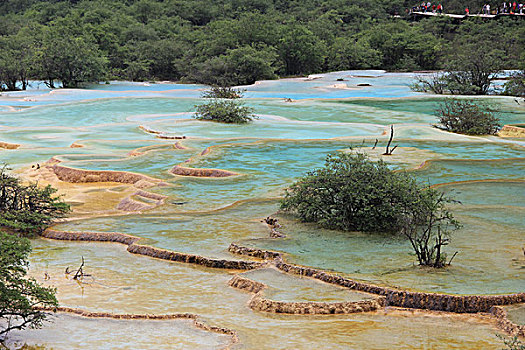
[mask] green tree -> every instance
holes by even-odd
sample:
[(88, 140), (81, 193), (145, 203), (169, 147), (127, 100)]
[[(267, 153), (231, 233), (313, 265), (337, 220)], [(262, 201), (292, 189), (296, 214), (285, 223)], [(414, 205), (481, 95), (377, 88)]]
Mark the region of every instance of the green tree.
[(0, 56), (0, 90), (14, 91), (18, 89), (17, 84), (19, 77), (19, 54), (15, 47), (13, 37), (0, 37), (0, 50), (2, 50), (2, 56)]
[(423, 75), (416, 75), (414, 83), (410, 85), (410, 89), (414, 91), (438, 94), (443, 94), (447, 93), (448, 84), (445, 78), (445, 74), (441, 72), (434, 72), (434, 73)]
[(380, 67), (382, 57), (379, 51), (372, 49), (366, 41), (357, 41), (352, 38), (336, 38), (331, 48), (330, 55), (328, 61), (328, 66), (330, 70), (340, 70), (363, 69), (376, 68)]
[(229, 65), (229, 74), (231, 74), (231, 79), (234, 83), (234, 85), (241, 85), (254, 84), (257, 80), (272, 79), (277, 78), (273, 66), (277, 59), (277, 55), (274, 49), (261, 45), (257, 47), (247, 46), (229, 51), (225, 58)]
[(449, 55), (446, 70), (447, 74), (444, 76), (448, 89), (452, 94), (461, 95), (484, 95), (488, 93), (492, 82), (502, 70), (503, 66), (502, 57), (504, 53), (500, 50), (488, 48), (484, 42), (471, 42), (462, 45)]
[(309, 29), (301, 25), (293, 24), (294, 25), (285, 26), (277, 47), (280, 58), (284, 64), (283, 73), (287, 75), (307, 74), (321, 71), (324, 63), (326, 49), (324, 43), (317, 38)]
[(0, 321), (0, 342), (4, 339), (11, 330), (21, 330), (29, 327), (34, 328), (41, 327), (43, 322), (46, 318), (46, 313), (36, 308), (39, 307), (57, 307), (58, 303), (55, 296), (56, 290), (51, 288), (41, 286), (32, 278), (26, 278), (27, 270), (29, 265), (28, 258), (31, 249), (29, 240), (25, 238), (20, 238), (4, 232), (0, 228)]
[(268, 46), (275, 46), (278, 42), (279, 39), (278, 34), (280, 17), (275, 15), (276, 14), (266, 15), (255, 12), (244, 12), (231, 28), (236, 32), (234, 32), (240, 46), (248, 46), (252, 45), (265, 44)]
[(496, 110), (491, 106), (483, 102), (480, 102), (469, 99), (446, 99), (439, 107), (436, 112), (440, 125), (435, 126), (447, 131), (470, 135), (492, 135), (497, 133), (501, 127), (499, 120), (495, 115)]
[(68, 204), (64, 203), (60, 197), (54, 196), (57, 190), (49, 186), (42, 188), (34, 184), (25, 185), (21, 183), (19, 179), (11, 175), (7, 171), (7, 167), (0, 167), (0, 228), (3, 227), (13, 230), (23, 235), (32, 235), (37, 234), (43, 230), (56, 218), (62, 217), (69, 212), (70, 208)]
[(34, 40), (26, 30), (21, 30), (15, 35), (0, 37), (0, 49), (3, 53), (0, 57), (0, 90), (4, 89), (12, 91), (20, 89), (25, 90), (27, 89), (29, 77), (32, 71), (32, 63), (34, 59), (35, 44)]
[(144, 47), (142, 52), (148, 54), (151, 64), (149, 75), (157, 79), (172, 80), (180, 79), (181, 73), (176, 68), (174, 61), (182, 57), (187, 48), (186, 44), (179, 41), (174, 38), (166, 39), (150, 42), (148, 46)]
[(412, 86), (412, 90), (445, 94), (464, 95), (487, 95), (490, 91), (492, 82), (496, 79), (504, 66), (503, 57), (503, 51), (496, 49), (488, 48), (482, 42), (470, 42), (452, 48), (446, 59), (445, 70), (443, 73), (436, 73), (430, 76), (420, 76), (416, 78), (417, 82)]
[(65, 88), (76, 88), (82, 83), (99, 81), (103, 79), (105, 74), (105, 66), (107, 60), (98, 49), (97, 45), (84, 37), (77, 37), (63, 33), (64, 30), (57, 31), (53, 28), (49, 28), (44, 36), (41, 48), (38, 51), (36, 57), (37, 74), (44, 79), (49, 87), (54, 87), (55, 81), (60, 81)]
[(438, 65), (438, 58), (442, 48), (441, 40), (437, 37), (429, 33), (425, 33), (419, 25), (412, 26), (405, 22), (380, 23), (361, 34), (363, 40), (367, 40), (371, 48), (380, 52), (382, 58), (381, 67), (388, 69), (405, 70), (428, 69), (436, 69)]
[(408, 239), (416, 255), (419, 264), (423, 266), (429, 266), (437, 268), (446, 266), (446, 255), (443, 251), (443, 247), (449, 244), (450, 236), (451, 231), (458, 229), (460, 226), (458, 222), (447, 208), (447, 204), (453, 201), (451, 198), (447, 197), (443, 193), (431, 188), (420, 190), (416, 197), (416, 202), (406, 207), (401, 217), (402, 221), (400, 234)]
[(328, 156), (324, 167), (308, 173), (284, 192), (285, 196), (281, 202), (281, 209), (297, 216), (303, 221), (316, 223), (322, 227), (346, 231), (359, 231), (373, 233), (382, 233), (401, 234), (410, 241), (421, 265), (443, 268), (445, 256), (441, 248), (448, 243), (449, 231), (460, 227), (444, 204), (451, 200), (435, 190), (421, 187), (413, 176), (405, 172), (393, 172), (383, 161), (372, 162), (365, 154), (332, 154)]
[(140, 0), (133, 3), (129, 8), (129, 12), (138, 19), (141, 23), (146, 24), (151, 20), (159, 17), (162, 12), (162, 6), (159, 2), (151, 0)]

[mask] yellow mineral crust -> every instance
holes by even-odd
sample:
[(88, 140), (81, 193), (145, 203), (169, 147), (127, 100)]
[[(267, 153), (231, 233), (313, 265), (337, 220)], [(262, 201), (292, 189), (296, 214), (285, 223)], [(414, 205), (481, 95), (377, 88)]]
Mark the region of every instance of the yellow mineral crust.
[(84, 217), (115, 215), (120, 214), (124, 211), (131, 212), (141, 211), (153, 208), (164, 203), (164, 198), (158, 198), (154, 194), (141, 190), (160, 184), (161, 180), (152, 178), (144, 175), (126, 172), (114, 171), (95, 171), (83, 170), (65, 167), (60, 165), (60, 160), (52, 157), (48, 162), (22, 170), (19, 174), (23, 180), (30, 182), (37, 182), (42, 186), (50, 185), (58, 190), (57, 194), (63, 196), (64, 201), (71, 205), (72, 215)]
[(506, 138), (525, 138), (525, 125), (523, 126), (504, 125), (502, 129), (499, 131), (498, 136)]
[(8, 149), (10, 150), (17, 149), (21, 146), (18, 144), (14, 144), (0, 141), (0, 149)]

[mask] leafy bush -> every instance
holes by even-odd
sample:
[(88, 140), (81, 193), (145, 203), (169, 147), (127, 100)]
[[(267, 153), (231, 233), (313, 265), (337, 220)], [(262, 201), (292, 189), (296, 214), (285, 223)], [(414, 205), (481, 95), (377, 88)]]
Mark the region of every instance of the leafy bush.
[(205, 104), (195, 106), (196, 110), (195, 119), (202, 120), (217, 121), (215, 122), (242, 124), (250, 122), (258, 118), (253, 113), (255, 109), (245, 106), (241, 101), (237, 100), (243, 97), (243, 91), (234, 89), (229, 87), (212, 87), (211, 89), (203, 93), (203, 98), (212, 98), (213, 100)]
[[(481, 43), (479, 38), (463, 38), (461, 44), (452, 48), (447, 57), (444, 72), (439, 72), (424, 76), (422, 75), (416, 76), (416, 83), (411, 86), (412, 90), (442, 94), (465, 95), (484, 95), (495, 92), (491, 89), (491, 84), (498, 76), (502, 69), (505, 55), (502, 50), (496, 49), (489, 49)], [(471, 58), (476, 56), (476, 60)]]
[(32, 235), (39, 233), (43, 230), (51, 223), (54, 218), (62, 217), (70, 210), (69, 205), (63, 202), (61, 197), (53, 196), (57, 190), (49, 186), (41, 188), (35, 184), (23, 185), (20, 180), (7, 173), (7, 166), (0, 167), (0, 227), (5, 227), (23, 234)]
[(202, 97), (205, 98), (214, 98), (231, 99), (235, 99), (242, 98), (244, 94), (244, 90), (235, 89), (231, 87), (216, 86), (212, 86), (210, 89), (202, 93)]
[(394, 174), (383, 161), (376, 163), (372, 162), (363, 154), (348, 155), (344, 154), (328, 155), (324, 168), (317, 169), (311, 172), (287, 189), (281, 205), (282, 209), (295, 213), (305, 222), (314, 222), (325, 228), (349, 231), (380, 232), (396, 232), (400, 230), (401, 224), (398, 219), (401, 208), (407, 205), (410, 200), (407, 196), (409, 189), (415, 188), (415, 181), (405, 173)]
[(25, 238), (20, 238), (10, 234), (0, 231), (0, 343), (9, 331), (16, 329), (21, 330), (28, 327), (36, 328), (41, 326), (46, 317), (46, 313), (35, 309), (36, 306), (56, 307), (58, 303), (55, 296), (56, 290), (51, 288), (42, 287), (32, 278), (26, 279), (27, 268), (29, 264), (28, 259), (28, 255), (31, 250), (29, 240)]
[(253, 114), (254, 109), (250, 107), (245, 106), (240, 102), (228, 100), (214, 100), (206, 104), (196, 106), (196, 113), (194, 118), (200, 120), (206, 120), (224, 123), (230, 123), (243, 124), (258, 118)]
[(498, 119), (495, 115), (496, 110), (485, 103), (467, 99), (446, 99), (439, 107), (436, 112), (440, 124), (435, 127), (452, 132), (470, 135), (479, 135), (496, 134), (499, 130), (501, 126)]
[(459, 225), (444, 205), (451, 200), (434, 189), (427, 188), (423, 189), (411, 175), (405, 172), (393, 172), (383, 161), (373, 162), (364, 154), (339, 154), (328, 156), (324, 167), (308, 173), (284, 192), (285, 196), (281, 203), (281, 210), (297, 215), (302, 221), (315, 223), (325, 228), (349, 231), (359, 231), (373, 233), (384, 233), (401, 234), (410, 241), (421, 265), (443, 267), (445, 256), (441, 250), (442, 246), (448, 244), (449, 227), (455, 230)]

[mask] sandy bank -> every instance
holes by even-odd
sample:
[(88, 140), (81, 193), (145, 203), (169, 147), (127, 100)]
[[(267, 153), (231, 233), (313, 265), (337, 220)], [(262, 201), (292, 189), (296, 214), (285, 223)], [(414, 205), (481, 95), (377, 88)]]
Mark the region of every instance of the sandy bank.
[(506, 138), (525, 138), (525, 126), (521, 127), (520, 126), (504, 125), (502, 129), (499, 131), (498, 136)]

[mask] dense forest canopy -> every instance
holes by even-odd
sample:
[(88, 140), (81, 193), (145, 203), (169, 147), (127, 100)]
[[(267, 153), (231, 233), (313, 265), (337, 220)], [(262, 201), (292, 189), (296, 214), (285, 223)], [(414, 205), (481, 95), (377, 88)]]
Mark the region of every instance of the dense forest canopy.
[[(66, 87), (78, 87), (82, 82), (112, 79), (145, 80), (178, 80), (220, 85), (250, 84), (256, 80), (337, 70), (380, 68), (390, 70), (432, 70), (445, 67), (449, 59), (466, 43), (500, 52), (503, 68), (520, 68), (525, 58), (525, 22), (522, 18), (504, 17), (491, 20), (476, 18), (460, 21), (442, 17), (411, 21), (404, 11), (414, 5), (413, 1), (393, 0), (366, 1), (362, 0), (70, 0), (5, 0), (0, 3), (0, 85), (5, 89), (24, 88), (28, 79), (41, 79), (51, 86), (60, 81)], [(446, 12), (462, 13), (467, 5), (474, 14), (486, 1), (461, 1), (441, 1)]]

